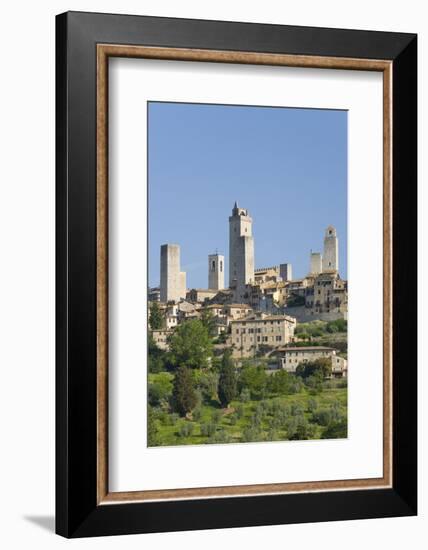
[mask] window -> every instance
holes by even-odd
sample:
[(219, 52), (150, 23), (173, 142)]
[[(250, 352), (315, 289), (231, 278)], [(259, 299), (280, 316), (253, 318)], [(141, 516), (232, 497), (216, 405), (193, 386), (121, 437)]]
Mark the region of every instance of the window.
[(224, 262), (220, 261), (220, 272), (224, 271), (223, 270), (223, 263)]
[(215, 260), (213, 260), (212, 263), (212, 271), (215, 271)]

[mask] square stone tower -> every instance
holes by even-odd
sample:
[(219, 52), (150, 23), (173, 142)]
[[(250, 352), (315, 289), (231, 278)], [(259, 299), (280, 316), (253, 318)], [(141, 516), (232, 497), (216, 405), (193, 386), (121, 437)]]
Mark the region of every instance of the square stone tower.
[(282, 281), (291, 281), (292, 279), (292, 264), (288, 263), (283, 263), (285, 264), (280, 264), (279, 268), (279, 272), (280, 276), (282, 279)]
[(311, 252), (310, 257), (310, 274), (318, 274), (322, 272), (322, 256), (320, 253), (316, 252)]
[(245, 292), (245, 285), (254, 281), (254, 242), (252, 234), (252, 219), (246, 209), (239, 208), (236, 202), (229, 218), (229, 285), (235, 292), (235, 299), (238, 301), (243, 301)]
[(324, 250), (322, 262), (323, 272), (334, 271), (338, 271), (339, 269), (338, 244), (338, 240), (336, 230), (333, 226), (328, 226), (325, 231), (324, 244)]
[(216, 253), (208, 255), (208, 288), (212, 290), (220, 290), (224, 289), (224, 256)]
[(165, 244), (161, 246), (160, 270), (161, 274), (160, 289), (160, 301), (163, 302), (173, 301), (177, 302), (182, 298), (186, 298), (186, 273), (180, 271), (180, 246), (176, 244)]

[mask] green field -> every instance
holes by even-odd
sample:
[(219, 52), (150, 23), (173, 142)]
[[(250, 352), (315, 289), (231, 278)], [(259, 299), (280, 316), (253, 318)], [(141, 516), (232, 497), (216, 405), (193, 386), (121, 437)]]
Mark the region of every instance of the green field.
[[(306, 388), (302, 388), (300, 392), (290, 395), (269, 397), (259, 400), (250, 400), (246, 402), (234, 400), (227, 409), (221, 409), (220, 404), (213, 399), (210, 405), (201, 404), (193, 414), (184, 418), (158, 407), (148, 409), (156, 426), (156, 445), (163, 446), (216, 443), (235, 443), (253, 441), (280, 441), (294, 439), (313, 439), (346, 437), (347, 399), (347, 389), (342, 381), (327, 381), (321, 391), (316, 394)], [(156, 383), (160, 377), (167, 375), (172, 383), (173, 375), (169, 373), (149, 374), (149, 383)]]

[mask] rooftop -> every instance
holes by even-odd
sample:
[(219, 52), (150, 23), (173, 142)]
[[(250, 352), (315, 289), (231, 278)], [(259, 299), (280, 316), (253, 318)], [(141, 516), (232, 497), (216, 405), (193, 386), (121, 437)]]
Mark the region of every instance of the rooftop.
[(285, 347), (277, 348), (277, 351), (289, 352), (290, 351), (294, 352), (299, 351), (303, 352), (322, 351), (335, 351), (335, 349), (330, 347), (322, 346), (312, 346), (302, 347), (297, 346), (293, 347)]
[(238, 319), (239, 320), (231, 321), (233, 323), (246, 322), (254, 322), (275, 321), (280, 321), (284, 320), (295, 323), (295, 318), (287, 315), (265, 315), (252, 315)]

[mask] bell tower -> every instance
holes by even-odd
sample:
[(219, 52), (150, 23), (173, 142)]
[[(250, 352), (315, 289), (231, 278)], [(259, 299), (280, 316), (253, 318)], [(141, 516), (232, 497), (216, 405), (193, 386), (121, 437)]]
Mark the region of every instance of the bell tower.
[(339, 268), (338, 245), (338, 241), (336, 229), (332, 226), (328, 226), (325, 231), (324, 244), (324, 250), (322, 260), (322, 264), (323, 272), (334, 271), (338, 272)]
[(252, 219), (246, 209), (239, 208), (236, 201), (232, 210), (232, 214), (229, 218), (229, 287), (235, 290), (235, 299), (238, 301), (243, 301), (245, 292), (245, 286), (254, 280), (254, 242), (252, 232)]
[(224, 289), (224, 256), (217, 253), (208, 255), (208, 288), (212, 290), (220, 290)]

